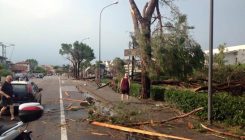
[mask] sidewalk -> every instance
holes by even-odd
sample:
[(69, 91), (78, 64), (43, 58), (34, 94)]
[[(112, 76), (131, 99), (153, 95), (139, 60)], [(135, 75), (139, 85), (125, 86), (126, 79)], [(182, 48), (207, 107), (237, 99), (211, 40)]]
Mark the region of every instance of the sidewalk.
[[(98, 87), (95, 82), (85, 81), (80, 81), (80, 83), (78, 87), (79, 90), (83, 92), (86, 92), (92, 95), (97, 99), (102, 101), (106, 103), (112, 104), (121, 102), (121, 94), (114, 91), (109, 87), (108, 86), (101, 88), (98, 89)], [(140, 102), (137, 98), (130, 96), (129, 95), (129, 100), (126, 102), (135, 102), (139, 103)]]

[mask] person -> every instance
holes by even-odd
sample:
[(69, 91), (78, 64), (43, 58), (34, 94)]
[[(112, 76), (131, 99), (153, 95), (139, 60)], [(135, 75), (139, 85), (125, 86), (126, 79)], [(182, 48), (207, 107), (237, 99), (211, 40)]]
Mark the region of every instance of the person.
[(10, 109), (11, 119), (12, 120), (14, 120), (15, 119), (14, 114), (13, 98), (12, 100), (13, 96), (13, 88), (11, 84), (11, 82), (13, 79), (11, 75), (8, 75), (5, 80), (4, 84), (2, 86), (0, 93), (2, 96), (2, 106), (3, 106), (1, 110), (0, 111), (0, 117), (1, 119), (2, 115), (7, 108), (8, 105)]
[(124, 99), (124, 95), (125, 95), (127, 100), (129, 99), (129, 95), (130, 85), (130, 81), (128, 77), (128, 75), (126, 72), (123, 78), (122, 78), (120, 82), (121, 96), (121, 101), (125, 100)]

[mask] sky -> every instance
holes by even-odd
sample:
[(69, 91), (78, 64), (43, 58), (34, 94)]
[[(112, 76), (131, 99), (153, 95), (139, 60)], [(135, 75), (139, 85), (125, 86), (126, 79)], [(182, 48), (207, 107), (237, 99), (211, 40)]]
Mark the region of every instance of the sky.
[[(102, 8), (114, 2), (113, 0), (0, 0), (0, 42), (3, 42), (5, 45), (14, 44), (14, 46), (7, 47), (7, 55), (8, 59), (14, 62), (23, 61), (27, 59), (36, 59), (40, 64), (61, 65), (70, 63), (58, 53), (62, 43), (72, 43), (76, 41), (81, 41), (91, 47), (94, 51), (95, 56), (97, 61), (99, 56), (99, 16)], [(128, 44), (130, 40), (129, 33), (133, 31), (133, 26), (130, 12), (130, 8), (128, 0), (119, 0), (119, 3), (106, 8), (102, 13), (101, 22), (101, 60), (111, 60), (117, 57), (124, 58), (124, 49), (128, 49)], [(220, 44), (225, 43), (229, 46), (245, 44), (245, 0), (214, 0), (214, 49)], [(193, 38), (200, 44), (203, 50), (209, 49), (209, 4), (210, 0), (176, 0), (176, 4), (181, 12), (187, 15), (188, 19), (188, 25), (196, 27), (189, 32)], [(135, 0), (141, 12), (147, 0)]]

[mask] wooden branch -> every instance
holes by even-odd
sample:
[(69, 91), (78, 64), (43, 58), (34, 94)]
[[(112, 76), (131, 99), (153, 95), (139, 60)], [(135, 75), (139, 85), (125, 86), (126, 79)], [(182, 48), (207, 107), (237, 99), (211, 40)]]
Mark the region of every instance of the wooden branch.
[(104, 127), (110, 128), (123, 131), (127, 132), (143, 134), (153, 136), (163, 137), (168, 138), (180, 140), (190, 140), (190, 139), (182, 137), (178, 137), (176, 136), (170, 135), (159, 133), (147, 131), (143, 130), (137, 129), (126, 127), (115, 125), (105, 123), (97, 122), (92, 122), (91, 124)]
[(105, 85), (101, 85), (96, 89), (99, 89), (107, 86), (110, 85), (111, 82), (106, 83)]
[(79, 102), (85, 102), (87, 101), (80, 100), (69, 98), (62, 98), (62, 100), (70, 101)]
[(147, 17), (146, 16), (146, 11), (149, 3), (147, 2), (144, 7), (143, 9), (143, 13), (141, 14), (143, 14), (143, 18)]
[(65, 90), (64, 94), (69, 97), (70, 97), (69, 93), (66, 91)]
[(209, 128), (206, 126), (202, 124), (201, 123), (202, 128), (203, 128), (209, 131), (220, 134), (221, 135), (227, 136), (239, 139), (244, 140), (245, 140), (245, 136), (241, 136), (234, 134), (229, 133), (227, 132), (223, 132)]
[(133, 10), (131, 8), (131, 13), (130, 11), (132, 19), (133, 20), (134, 30), (136, 33), (136, 35), (139, 31), (139, 23), (135, 15)]
[(156, 8), (157, 14), (158, 20), (159, 18), (159, 23), (161, 35), (162, 35), (163, 31), (162, 19), (160, 18), (162, 17), (159, 9), (159, 3), (157, 2)]
[(81, 79), (85, 80), (90, 79), (95, 79), (97, 77), (88, 77), (84, 78)]
[(129, 1), (131, 8), (131, 12), (133, 12), (133, 14), (136, 18), (138, 21), (143, 22), (143, 17), (142, 17), (140, 12), (134, 0), (129, 0)]
[(157, 0), (150, 0), (150, 1), (147, 8), (145, 12), (145, 17), (143, 18), (149, 19), (147, 20), (151, 19), (153, 13), (155, 9), (156, 5), (159, 1)]
[(201, 107), (199, 108), (198, 108), (188, 113), (178, 116), (173, 117), (166, 120), (158, 121), (150, 121), (144, 122), (134, 123), (128, 124), (125, 126), (137, 126), (141, 125), (154, 124), (161, 124), (171, 121), (186, 117), (199, 111), (204, 109), (205, 108)]

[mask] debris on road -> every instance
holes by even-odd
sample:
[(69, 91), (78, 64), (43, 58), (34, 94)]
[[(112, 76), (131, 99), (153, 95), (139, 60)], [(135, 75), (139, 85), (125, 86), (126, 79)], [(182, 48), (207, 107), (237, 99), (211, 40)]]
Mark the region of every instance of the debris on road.
[(201, 107), (199, 108), (198, 108), (188, 113), (178, 116), (173, 117), (166, 120), (158, 121), (154, 121), (150, 120), (152, 121), (140, 122), (136, 123), (126, 124), (126, 126), (137, 126), (141, 125), (154, 124), (161, 124), (171, 121), (186, 117), (192, 114), (204, 109), (205, 108)]
[(74, 103), (71, 103), (64, 108), (66, 109), (70, 108), (73, 104)]
[(109, 134), (98, 133), (96, 132), (91, 132), (91, 134), (101, 136), (109, 136)]
[(99, 89), (107, 86), (110, 85), (110, 82), (109, 82), (105, 84), (104, 83), (100, 84), (98, 84), (98, 88), (96, 89)]
[(75, 102), (79, 102), (80, 104), (80, 106), (87, 106), (91, 104), (87, 101), (75, 99), (69, 98), (62, 98), (62, 100), (71, 101)]
[(231, 137), (243, 140), (245, 140), (245, 136), (241, 136), (234, 134), (228, 133), (230, 132), (223, 132), (209, 128), (206, 126), (202, 124), (200, 124), (203, 129), (204, 127), (204, 129), (218, 134)]
[(81, 106), (71, 106), (68, 108), (66, 108), (66, 110), (71, 111), (77, 111), (84, 108), (80, 107)]
[(155, 136), (168, 138), (180, 140), (190, 140), (190, 139), (182, 137), (181, 137), (170, 135), (159, 133), (148, 131), (138, 129), (132, 128), (121, 126), (104, 123), (98, 122), (92, 122), (91, 124), (104, 127), (110, 128), (123, 131), (127, 132), (143, 134), (146, 135)]
[(66, 96), (70, 97), (70, 94), (66, 91), (64, 93)]

